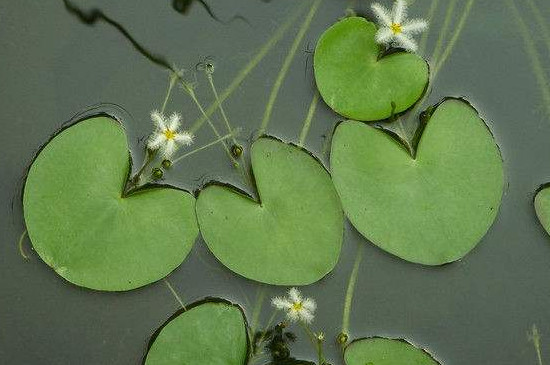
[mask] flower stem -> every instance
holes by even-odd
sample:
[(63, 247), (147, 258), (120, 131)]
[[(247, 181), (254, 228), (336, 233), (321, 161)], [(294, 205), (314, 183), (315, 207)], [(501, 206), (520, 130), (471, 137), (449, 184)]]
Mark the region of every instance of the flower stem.
[(196, 153), (208, 148), (225, 140), (233, 136), (234, 135), (230, 133), (217, 139), (207, 144), (188, 152), (176, 158), (172, 161), (172, 165), (174, 165), (181, 160), (190, 156)]
[(351, 311), (353, 297), (358, 275), (360, 265), (362, 258), (362, 247), (359, 245), (356, 255), (353, 267), (348, 283), (345, 299), (343, 312), (342, 329), (342, 334), (349, 335), (349, 330)]
[(210, 85), (212, 91), (215, 97), (216, 103), (218, 106), (223, 119), (226, 125), (226, 127), (228, 131), (232, 136), (232, 140), (234, 144), (237, 144), (237, 141), (235, 137), (232, 133), (232, 128), (230, 124), (226, 113), (223, 106), (223, 102), (221, 101), (213, 80), (213, 76), (211, 72), (206, 72), (206, 75)]
[(142, 165), (138, 171), (130, 181), (131, 183), (134, 187), (140, 184), (141, 179), (143, 173), (149, 164), (153, 161), (157, 151), (153, 151), (147, 148), (146, 153), (146, 157)]
[(325, 361), (323, 353), (323, 345), (322, 347), (323, 342), (311, 329), (308, 324), (303, 321), (299, 321), (300, 324), (306, 334), (309, 338), (313, 346), (314, 346), (318, 356), (318, 365), (322, 365)]
[(170, 76), (169, 86), (164, 100), (161, 109), (161, 113), (164, 113), (165, 110), (170, 98), (172, 90), (176, 83), (179, 78), (179, 76), (176, 72), (172, 72)]
[[(182, 80), (180, 80), (182, 85), (184, 89), (193, 101), (201, 113), (206, 119), (212, 130), (217, 138), (220, 140), (221, 136), (215, 125), (213, 123), (210, 117), (206, 113), (202, 105), (198, 100), (194, 91), (192, 87)], [(229, 158), (234, 166), (238, 168), (239, 164), (232, 155), (226, 143), (222, 140), (222, 144)]]
[(294, 40), (288, 53), (284, 60), (269, 97), (261, 124), (256, 136), (259, 136), (263, 134), (266, 130), (272, 115), (274, 105), (278, 96), (279, 92), (298, 49), (306, 33), (310, 26), (314, 16), (316, 13), (322, 0), (314, 0), (312, 5)]

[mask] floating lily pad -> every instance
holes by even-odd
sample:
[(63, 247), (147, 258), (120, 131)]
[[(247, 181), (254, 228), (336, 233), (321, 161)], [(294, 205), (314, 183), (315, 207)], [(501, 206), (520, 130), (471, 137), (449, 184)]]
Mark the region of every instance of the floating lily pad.
[(462, 100), (448, 99), (436, 108), (425, 127), (417, 148), (416, 158), (412, 158), (402, 143), (385, 131), (354, 121), (343, 122), (337, 128), (333, 137), (331, 160), (332, 176), (347, 216), (360, 233), (382, 249), (408, 261), (429, 265), (436, 265), (451, 262), (461, 258), (476, 246), (492, 224), (498, 212), (503, 192), (503, 165), (500, 152), (490, 132), (474, 108)]
[(25, 184), (23, 204), (26, 226), (34, 248), (43, 260), (65, 279), (77, 285), (98, 290), (119, 291), (133, 289), (153, 282), (166, 276), (182, 262), (189, 252), (198, 234), (198, 228), (194, 211), (195, 199), (191, 194), (171, 187), (147, 187), (124, 197), (123, 192), (130, 170), (130, 159), (126, 137), (122, 125), (108, 116), (99, 116), (81, 121), (60, 132), (42, 149), (31, 165)]
[(347, 118), (364, 121), (373, 121), (389, 118), (393, 113), (399, 113), (408, 109), (420, 99), (428, 85), (429, 77), (429, 67), (426, 61), (417, 55), (405, 52), (396, 52), (380, 57), (384, 48), (376, 43), (375, 36), (377, 29), (375, 25), (360, 17), (350, 17), (336, 23), (323, 34), (316, 47), (314, 58), (314, 67), (317, 86), (325, 102), (336, 112)]
[(197, 215), (203, 237), (213, 254), (231, 270), (247, 278), (266, 283), (281, 285), (306, 285), (319, 280), (335, 267), (341, 250), (343, 231), (343, 215), (338, 197), (328, 173), (318, 161), (301, 148), (270, 138), (260, 138), (251, 147), (251, 160), (260, 202), (231, 187), (216, 185), (208, 186), (200, 192), (197, 203)]
[(422, 350), (403, 340), (388, 339), (375, 337), (357, 340), (352, 342), (346, 347), (344, 355), (346, 365), (440, 365), (431, 355), (429, 355), (426, 351)]
[(203, 364), (214, 365), (246, 365), (248, 357), (249, 342), (245, 317), (240, 307), (221, 299), (210, 299), (190, 305), (187, 309), (175, 315), (157, 331), (153, 338), (145, 360), (145, 365), (199, 365)]
[(537, 191), (534, 202), (535, 210), (538, 218), (544, 229), (550, 234), (550, 188), (547, 184)]

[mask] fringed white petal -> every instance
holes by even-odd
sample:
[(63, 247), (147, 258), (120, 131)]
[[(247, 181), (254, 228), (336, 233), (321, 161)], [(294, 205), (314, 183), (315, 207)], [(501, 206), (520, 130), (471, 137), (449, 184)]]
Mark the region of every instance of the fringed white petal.
[(289, 310), (291, 307), (292, 309), (292, 303), (285, 298), (279, 297), (274, 297), (271, 302), (273, 306), (277, 309), (284, 310)]
[(153, 133), (149, 138), (147, 143), (147, 147), (152, 150), (157, 150), (166, 140), (166, 139), (163, 133)]
[(315, 300), (314, 300), (310, 298), (306, 298), (302, 303), (303, 309), (313, 314), (315, 311), (317, 306)]
[(393, 22), (397, 24), (402, 24), (402, 23), (405, 19), (407, 15), (407, 9), (408, 5), (406, 0), (396, 0), (394, 4), (393, 11)]
[(302, 300), (301, 294), (297, 288), (294, 287), (290, 289), (288, 293), (289, 295), (290, 300), (295, 303), (301, 302)]
[(389, 28), (385, 27), (381, 28), (380, 28), (376, 34), (375, 39), (377, 43), (382, 44), (389, 44), (394, 39), (394, 35), (393, 31)]
[(402, 33), (395, 36), (396, 44), (397, 42), (398, 46), (403, 48), (409, 51), (415, 52), (417, 49), (417, 45), (415, 41), (411, 38)]
[(313, 321), (314, 317), (313, 313), (310, 312), (306, 310), (303, 310), (299, 312), (299, 316), (302, 321), (309, 324), (310, 323)]
[(182, 133), (177, 133), (174, 138), (178, 144), (188, 146), (191, 145), (193, 143), (194, 137), (193, 135), (187, 132), (180, 132)]
[(371, 7), (375, 15), (381, 24), (387, 27), (390, 27), (392, 23), (391, 13), (384, 7), (378, 3), (374, 3)]
[(163, 145), (161, 149), (162, 157), (165, 159), (170, 159), (177, 149), (177, 146), (174, 140), (167, 140), (165, 144)]
[(422, 19), (414, 19), (404, 23), (402, 27), (402, 31), (405, 33), (412, 34), (416, 34), (425, 31), (428, 27), (428, 22)]
[(162, 130), (166, 128), (166, 122), (165, 118), (162, 113), (161, 113), (157, 110), (153, 110), (150, 115), (151, 119), (157, 128), (158, 129)]
[(178, 113), (175, 112), (171, 114), (168, 120), (167, 126), (169, 130), (174, 131), (175, 131), (180, 127), (181, 123), (181, 115)]
[(301, 318), (300, 313), (297, 311), (293, 309), (287, 311), (287, 318), (292, 322), (296, 322), (300, 320)]

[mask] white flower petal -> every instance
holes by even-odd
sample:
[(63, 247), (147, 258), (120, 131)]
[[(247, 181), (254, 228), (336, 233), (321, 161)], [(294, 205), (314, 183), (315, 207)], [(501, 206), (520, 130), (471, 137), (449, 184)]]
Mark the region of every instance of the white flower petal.
[(274, 297), (271, 302), (274, 307), (278, 309), (285, 310), (287, 310), (291, 308), (292, 307), (292, 303), (285, 298), (279, 297)]
[(409, 51), (413, 52), (417, 50), (417, 45), (415, 41), (411, 38), (402, 33), (395, 36), (395, 39), (398, 45), (403, 48)]
[(371, 7), (373, 11), (379, 22), (383, 25), (387, 27), (390, 27), (392, 23), (391, 15), (389, 11), (384, 7), (378, 3), (374, 3)]
[(290, 289), (288, 293), (291, 301), (295, 303), (298, 303), (302, 301), (302, 298), (300, 293), (298, 289), (294, 287)]
[(186, 145), (187, 146), (192, 144), (193, 142), (194, 136), (191, 134), (187, 132), (180, 132), (182, 133), (177, 133), (175, 137), (174, 136), (175, 141), (182, 145)]
[(181, 124), (181, 115), (175, 112), (170, 115), (167, 125), (168, 129), (172, 131), (176, 131), (179, 127)]
[(299, 312), (295, 310), (292, 309), (287, 312), (287, 318), (292, 322), (296, 322), (302, 319)]
[(381, 28), (380, 28), (376, 34), (375, 38), (377, 43), (382, 44), (389, 44), (394, 39), (394, 35), (393, 31), (389, 28), (385, 27)]
[(302, 310), (299, 314), (300, 320), (301, 320), (306, 323), (310, 323), (313, 321), (314, 317), (314, 315), (310, 312), (306, 310)]
[(315, 311), (317, 306), (315, 300), (314, 300), (310, 298), (306, 298), (302, 303), (303, 309), (313, 314)]
[(394, 4), (393, 11), (393, 22), (397, 24), (401, 24), (405, 19), (407, 15), (407, 9), (408, 5), (406, 0), (396, 0)]
[(168, 159), (176, 152), (177, 146), (174, 140), (167, 140), (165, 144), (162, 146), (161, 150), (162, 156), (164, 159)]
[(402, 30), (404, 33), (413, 34), (419, 33), (426, 30), (428, 27), (428, 22), (422, 19), (414, 19), (409, 21), (408, 21), (402, 26)]
[(153, 111), (152, 111), (150, 116), (156, 127), (161, 130), (166, 128), (166, 121), (164, 116), (163, 115), (163, 114), (156, 110), (155, 110)]
[(147, 143), (147, 147), (152, 150), (155, 150), (159, 148), (166, 140), (164, 134), (160, 133), (153, 133), (149, 138)]

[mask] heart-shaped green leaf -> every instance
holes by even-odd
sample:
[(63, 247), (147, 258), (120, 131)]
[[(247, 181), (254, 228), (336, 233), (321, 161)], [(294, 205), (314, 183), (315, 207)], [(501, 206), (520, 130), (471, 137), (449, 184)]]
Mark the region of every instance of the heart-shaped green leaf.
[(194, 211), (195, 199), (191, 194), (170, 187), (151, 187), (137, 191), (128, 196), (122, 195), (130, 169), (130, 159), (125, 133), (120, 123), (110, 117), (100, 116), (81, 121), (57, 134), (41, 151), (35, 159), (30, 169), (25, 183), (23, 204), (25, 220), (29, 236), (36, 251), (44, 261), (69, 282), (85, 287), (100, 290), (118, 291), (134, 289), (163, 278), (180, 264), (188, 254), (198, 234), (198, 228)]
[(375, 337), (376, 338), (367, 338), (354, 341), (346, 347), (344, 355), (346, 365), (437, 365), (439, 364), (434, 358), (424, 351), (403, 340), (388, 339)]
[(350, 121), (341, 123), (337, 128), (333, 137), (331, 160), (332, 177), (346, 213), (352, 223), (365, 237), (384, 250), (408, 261), (429, 265), (436, 265), (454, 261), (466, 255), (483, 237), (496, 217), (503, 193), (503, 166), (500, 152), (490, 132), (473, 107), (461, 100), (449, 99), (439, 105), (427, 123), (417, 149), (416, 158), (412, 158), (407, 149), (388, 133), (360, 122)]
[(325, 102), (336, 112), (347, 118), (364, 121), (374, 121), (388, 118), (393, 114), (407, 110), (423, 95), (429, 80), (429, 67), (425, 60), (414, 54), (403, 52), (398, 52), (379, 58), (383, 48), (375, 42), (376, 25), (360, 17), (350, 17), (336, 23), (323, 34), (316, 47), (314, 58), (314, 67), (317, 86)]
[(186, 310), (175, 315), (159, 329), (154, 336), (145, 360), (145, 365), (246, 365), (248, 357), (249, 341), (247, 331), (246, 319), (240, 307), (221, 299), (210, 299), (190, 305)]
[(535, 197), (534, 204), (536, 213), (539, 220), (545, 230), (550, 234), (550, 187), (547, 185), (545, 185), (537, 192)]
[(337, 262), (342, 244), (343, 226), (343, 215), (338, 197), (328, 173), (318, 161), (302, 149), (270, 138), (260, 138), (251, 147), (251, 161), (260, 203), (231, 187), (211, 185), (202, 190), (197, 201), (197, 215), (203, 237), (213, 254), (230, 269), (247, 278), (266, 283), (281, 285), (305, 285), (317, 281), (333, 269)]

